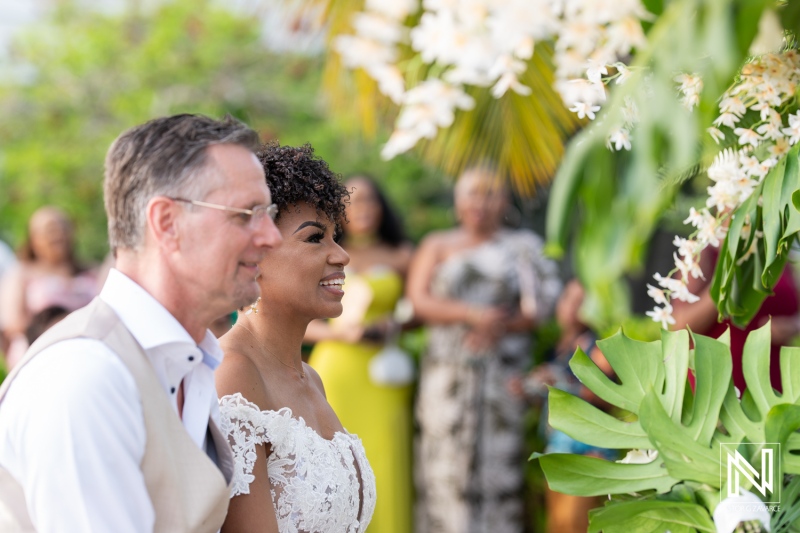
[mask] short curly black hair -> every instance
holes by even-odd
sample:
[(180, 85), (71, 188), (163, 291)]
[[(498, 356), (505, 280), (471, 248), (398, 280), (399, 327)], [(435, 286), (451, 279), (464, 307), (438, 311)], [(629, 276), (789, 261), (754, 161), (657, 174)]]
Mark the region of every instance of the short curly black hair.
[(307, 143), (299, 147), (282, 146), (275, 140), (262, 145), (256, 153), (265, 171), (267, 184), (271, 192), (272, 200), (278, 207), (277, 222), (282, 214), (291, 206), (298, 206), (305, 203), (315, 207), (318, 213), (325, 215), (337, 225), (337, 234), (341, 232), (341, 227), (346, 221), (345, 210), (350, 194), (341, 182), (341, 177), (332, 171), (324, 160), (315, 155), (312, 146)]

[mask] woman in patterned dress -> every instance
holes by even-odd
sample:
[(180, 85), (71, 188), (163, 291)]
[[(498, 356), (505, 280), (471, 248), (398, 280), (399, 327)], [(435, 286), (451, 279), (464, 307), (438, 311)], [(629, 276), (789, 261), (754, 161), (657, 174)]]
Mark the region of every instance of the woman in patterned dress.
[(522, 376), (529, 365), (531, 329), (550, 313), (560, 288), (555, 264), (542, 257), (542, 241), (531, 231), (506, 229), (501, 225), (510, 195), (493, 169), (479, 167), (464, 172), (455, 188), (455, 206), (460, 226), (451, 230), (432, 233), (423, 240), (409, 272), (408, 292), (418, 318), (429, 324), (429, 342), (422, 366), (416, 414), (420, 430), (415, 466), (417, 491), (417, 533), (520, 533), (523, 529), (523, 478), (524, 460), (522, 422), (525, 409), (524, 401), (510, 391), (509, 382)]

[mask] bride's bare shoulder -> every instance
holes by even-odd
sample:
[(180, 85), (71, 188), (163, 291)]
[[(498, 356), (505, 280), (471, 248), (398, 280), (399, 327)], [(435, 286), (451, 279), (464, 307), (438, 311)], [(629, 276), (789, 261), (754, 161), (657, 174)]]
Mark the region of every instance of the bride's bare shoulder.
[(246, 355), (234, 349), (226, 349), (223, 345), (224, 358), (222, 363), (215, 372), (215, 381), (218, 397), (239, 393), (245, 398), (256, 405), (262, 410), (268, 410), (269, 402), (264, 382), (253, 360)]
[(303, 368), (305, 373), (309, 378), (310, 382), (316, 387), (323, 397), (327, 398), (326, 395), (323, 383), (321, 378), (315, 369), (306, 363), (303, 363)]

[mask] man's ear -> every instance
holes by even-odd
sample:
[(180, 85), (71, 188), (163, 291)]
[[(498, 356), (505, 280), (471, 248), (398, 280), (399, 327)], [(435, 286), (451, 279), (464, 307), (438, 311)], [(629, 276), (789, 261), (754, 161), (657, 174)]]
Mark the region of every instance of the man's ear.
[(146, 213), (147, 231), (160, 248), (166, 248), (167, 251), (177, 251), (179, 248), (179, 217), (181, 208), (177, 202), (166, 197), (158, 196), (151, 199), (148, 203), (146, 209)]

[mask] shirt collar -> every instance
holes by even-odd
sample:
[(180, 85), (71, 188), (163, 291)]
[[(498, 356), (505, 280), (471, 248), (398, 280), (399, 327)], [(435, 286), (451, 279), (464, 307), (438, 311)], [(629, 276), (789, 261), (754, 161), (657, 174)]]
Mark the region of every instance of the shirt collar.
[(135, 339), (146, 350), (168, 344), (182, 344), (200, 348), (203, 354), (203, 362), (214, 370), (221, 363), (223, 355), (217, 339), (210, 330), (206, 330), (205, 336), (198, 346), (185, 329), (169, 311), (155, 298), (143, 288), (117, 269), (112, 268), (104, 285), (99, 297), (112, 308)]

